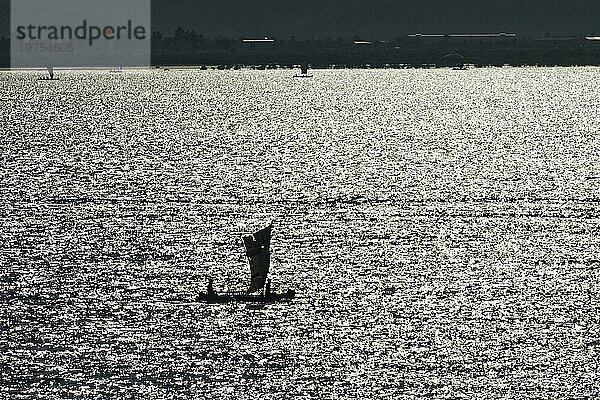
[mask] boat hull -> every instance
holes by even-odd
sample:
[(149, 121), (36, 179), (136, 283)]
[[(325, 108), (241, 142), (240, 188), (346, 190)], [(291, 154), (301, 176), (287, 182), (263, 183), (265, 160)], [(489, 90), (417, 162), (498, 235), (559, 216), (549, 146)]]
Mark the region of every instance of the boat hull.
[(245, 303), (271, 303), (290, 300), (295, 297), (295, 293), (293, 290), (289, 290), (284, 293), (272, 293), (268, 295), (255, 295), (238, 293), (228, 294), (230, 293), (222, 294), (213, 294), (201, 293), (198, 298), (199, 301), (211, 304), (220, 304), (236, 302)]

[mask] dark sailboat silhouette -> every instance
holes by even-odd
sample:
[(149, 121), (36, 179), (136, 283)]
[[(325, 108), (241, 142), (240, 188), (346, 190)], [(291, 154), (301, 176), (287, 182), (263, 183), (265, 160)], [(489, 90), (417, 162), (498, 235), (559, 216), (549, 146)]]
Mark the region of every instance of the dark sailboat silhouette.
[[(199, 300), (209, 303), (248, 302), (265, 303), (291, 299), (295, 297), (295, 293), (292, 289), (284, 293), (277, 293), (271, 292), (271, 282), (268, 276), (270, 265), (270, 244), (273, 225), (268, 226), (251, 235), (243, 237), (251, 273), (249, 286), (246, 292), (231, 292), (219, 293), (214, 290), (213, 285), (213, 279), (209, 279), (207, 293), (200, 293)], [(264, 289), (262, 293), (256, 293)]]
[(52, 66), (47, 66), (48, 76), (39, 77), (38, 80), (43, 81), (50, 81), (59, 80), (59, 78), (54, 76), (54, 70)]
[(308, 62), (304, 61), (300, 66), (301, 70), (301, 73), (300, 74), (296, 74), (295, 77), (300, 78), (311, 78), (312, 76), (313, 75), (309, 75), (308, 72), (309, 67)]

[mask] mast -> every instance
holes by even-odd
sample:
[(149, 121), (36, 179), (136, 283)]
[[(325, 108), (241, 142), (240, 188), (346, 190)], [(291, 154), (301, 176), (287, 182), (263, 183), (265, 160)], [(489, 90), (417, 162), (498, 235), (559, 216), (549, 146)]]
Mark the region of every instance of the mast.
[(249, 261), (251, 275), (250, 284), (247, 292), (248, 294), (253, 293), (261, 289), (265, 286), (270, 265), (270, 245), (272, 226), (271, 225), (249, 236), (243, 238), (247, 256)]

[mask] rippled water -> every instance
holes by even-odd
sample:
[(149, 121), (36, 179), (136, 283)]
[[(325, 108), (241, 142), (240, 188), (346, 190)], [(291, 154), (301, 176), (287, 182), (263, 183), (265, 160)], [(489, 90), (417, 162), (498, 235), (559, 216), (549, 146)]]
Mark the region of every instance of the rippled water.
[[(594, 398), (598, 396), (600, 292), (600, 147), (598, 106), (600, 70), (592, 68), (439, 70), (316, 71), (313, 79), (293, 79), (289, 71), (196, 71), (60, 72), (60, 82), (36, 82), (36, 73), (0, 72), (0, 398), (222, 398), (226, 399), (345, 398)], [(210, 306), (190, 301), (212, 275), (218, 289), (245, 289), (249, 273), (240, 237), (272, 221), (274, 226), (272, 275), (274, 290), (297, 289), (298, 299), (255, 310), (239, 305)]]

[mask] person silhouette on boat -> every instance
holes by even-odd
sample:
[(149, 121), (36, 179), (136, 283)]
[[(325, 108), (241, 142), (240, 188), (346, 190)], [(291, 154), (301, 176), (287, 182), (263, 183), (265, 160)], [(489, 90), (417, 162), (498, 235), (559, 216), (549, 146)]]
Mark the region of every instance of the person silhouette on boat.
[(271, 294), (271, 279), (268, 279), (266, 283), (265, 290), (265, 298), (269, 298)]
[(214, 296), (215, 294), (213, 286), (213, 279), (211, 278), (208, 279), (207, 295), (210, 296)]

